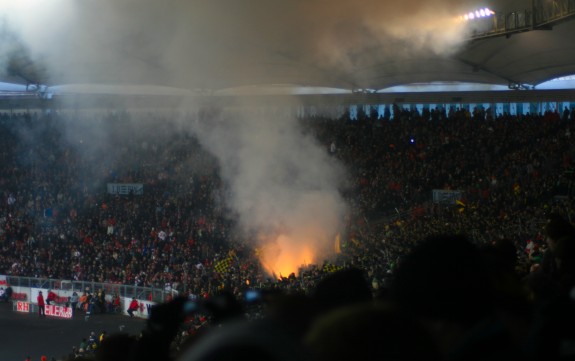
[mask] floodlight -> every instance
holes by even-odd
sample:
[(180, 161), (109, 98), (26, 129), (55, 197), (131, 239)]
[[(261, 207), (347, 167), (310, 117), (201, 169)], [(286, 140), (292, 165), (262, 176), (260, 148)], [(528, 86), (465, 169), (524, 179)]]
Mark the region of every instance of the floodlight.
[(460, 19), (466, 21), (483, 18), (488, 17), (489, 17), (495, 14), (496, 13), (492, 10), (486, 7), (487, 8), (483, 8), (476, 10), (472, 11), (460, 17)]

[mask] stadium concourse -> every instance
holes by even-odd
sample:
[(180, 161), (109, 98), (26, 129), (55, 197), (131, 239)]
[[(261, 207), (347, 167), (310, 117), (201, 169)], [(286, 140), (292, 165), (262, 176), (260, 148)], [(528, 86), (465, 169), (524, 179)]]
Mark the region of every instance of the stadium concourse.
[(86, 321), (83, 314), (77, 313), (73, 319), (50, 318), (52, 317), (41, 318), (35, 313), (22, 313), (14, 311), (11, 303), (0, 303), (0, 361), (22, 361), (29, 355), (33, 361), (39, 361), (42, 356), (46, 356), (49, 361), (53, 358), (60, 360), (68, 359), (74, 348), (78, 349), (83, 338), (88, 338), (93, 331), (99, 335), (103, 330), (110, 334), (123, 332), (136, 336), (145, 328), (145, 321), (141, 319), (134, 319), (121, 315), (101, 315)]

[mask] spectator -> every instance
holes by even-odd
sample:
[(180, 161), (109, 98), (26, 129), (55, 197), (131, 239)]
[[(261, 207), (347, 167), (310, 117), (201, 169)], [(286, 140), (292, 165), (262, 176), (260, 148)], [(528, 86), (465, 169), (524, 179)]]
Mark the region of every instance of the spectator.
[(121, 312), (121, 299), (119, 295), (119, 294), (116, 293), (112, 298), (112, 299), (109, 305), (110, 305), (109, 312), (112, 313), (116, 313)]
[(82, 350), (86, 350), (88, 347), (88, 343), (87, 338), (82, 338), (82, 341), (80, 342), (79, 349)]
[(87, 313), (89, 301), (89, 296), (87, 292), (84, 292), (80, 298), (79, 297), (80, 309), (82, 310)]
[(57, 296), (55, 292), (52, 291), (54, 290), (48, 290), (48, 294), (46, 299), (46, 303), (47, 305), (51, 305), (54, 301), (55, 302)]
[(11, 300), (13, 292), (11, 285), (7, 285), (6, 289), (3, 290), (3, 292), (0, 292), (0, 301), (8, 302)]
[(540, 267), (534, 268), (532, 273), (524, 279), (532, 295), (537, 304), (543, 304), (549, 302), (562, 294), (566, 294), (575, 284), (573, 279), (574, 275), (572, 269), (572, 259), (573, 245), (575, 241), (575, 228), (573, 225), (558, 214), (551, 214), (547, 222), (544, 227), (545, 239), (547, 247), (541, 258)]
[(41, 317), (45, 317), (45, 302), (44, 297), (42, 293), (42, 291), (39, 291), (37, 298), (37, 302), (39, 315)]
[(546, 239), (548, 247), (543, 257), (541, 270), (546, 273), (556, 280), (559, 275), (556, 253), (556, 246), (560, 239), (563, 239), (563, 244), (569, 243), (574, 236), (575, 238), (575, 227), (569, 222), (556, 213), (549, 216), (549, 220), (545, 227)]
[(100, 344), (105, 340), (103, 339), (107, 338), (107, 333), (106, 331), (102, 331), (99, 336), (98, 339), (98, 343)]
[(70, 306), (72, 309), (73, 314), (75, 314), (76, 311), (78, 306), (79, 298), (78, 294), (74, 291), (70, 297), (69, 300)]
[(135, 315), (133, 313), (139, 309), (139, 304), (136, 298), (132, 298), (132, 299), (127, 310), (127, 312), (131, 318), (132, 317)]
[(520, 345), (514, 345), (510, 338), (510, 330), (506, 329), (504, 320), (497, 317), (499, 306), (495, 301), (500, 297), (489, 275), (486, 260), (481, 252), (465, 238), (460, 236), (445, 235), (430, 237), (413, 249), (398, 269), (392, 289), (394, 303), (403, 311), (414, 316), (427, 326), (430, 334), (436, 336), (436, 343), (444, 357), (451, 357), (462, 360), (473, 358), (478, 359), (489, 359), (505, 356), (501, 359), (517, 359), (521, 356)]
[(97, 295), (95, 300), (95, 304), (98, 310), (98, 312), (102, 313), (106, 313), (107, 309), (107, 305), (104, 290), (100, 289), (99, 291), (98, 289)]
[(88, 297), (88, 301), (86, 315), (86, 320), (92, 315), (98, 312), (97, 300), (96, 297), (92, 296), (89, 293)]

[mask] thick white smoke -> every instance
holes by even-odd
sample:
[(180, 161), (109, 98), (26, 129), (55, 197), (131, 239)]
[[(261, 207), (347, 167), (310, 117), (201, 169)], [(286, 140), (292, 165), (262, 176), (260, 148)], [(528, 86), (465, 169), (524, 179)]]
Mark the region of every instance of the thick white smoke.
[(319, 145), (314, 138), (303, 133), (297, 121), (290, 117), (270, 117), (255, 113), (244, 113), (231, 116), (219, 116), (195, 122), (192, 129), (204, 146), (220, 159), (222, 176), (229, 187), (227, 202), (237, 216), (244, 234), (252, 236), (252, 245), (260, 250), (260, 258), (269, 271), (286, 276), (303, 264), (320, 263), (332, 256), (335, 236), (340, 231), (346, 206), (340, 194), (340, 188), (345, 180), (345, 173), (335, 160), (329, 156), (326, 148)]
[[(317, 86), (341, 85), (342, 78), (350, 88), (362, 85), (362, 79), (379, 76), (377, 65), (393, 59), (399, 65), (403, 59), (430, 54), (445, 55), (453, 53), (466, 37), (461, 24), (452, 20), (461, 13), (458, 0), (407, 0), (396, 2), (377, 0), (356, 1), (346, 0), (271, 1), (267, 0), (81, 0), (20, 0), (3, 4), (4, 23), (28, 49), (31, 59), (45, 64), (50, 85), (73, 83), (121, 83), (165, 85), (191, 89), (215, 90), (244, 85), (256, 85), (262, 81)], [(310, 136), (303, 134), (295, 119), (252, 115), (237, 117), (220, 116), (216, 119), (199, 121), (190, 129), (221, 162), (221, 172), (229, 188), (228, 202), (244, 231), (254, 237), (254, 244), (264, 253), (263, 262), (270, 270), (284, 275), (303, 263), (321, 262), (329, 254), (346, 208), (339, 191), (345, 173)]]
[(45, 63), (49, 72), (51, 85), (67, 83), (128, 83), (170, 85), (191, 89), (199, 88), (212, 90), (233, 86), (256, 84), (263, 79), (275, 83), (291, 83), (322, 86), (332, 85), (343, 78), (351, 85), (359, 83), (368, 68), (385, 61), (429, 55), (446, 55), (454, 53), (465, 39), (464, 23), (452, 21), (469, 8), (461, 5), (462, 0), (409, 0), (398, 2), (371, 0), (359, 2), (348, 0), (275, 1), (263, 0), (228, 1), (224, 0), (49, 0), (1, 0), (0, 14), (29, 50), (34, 60)]

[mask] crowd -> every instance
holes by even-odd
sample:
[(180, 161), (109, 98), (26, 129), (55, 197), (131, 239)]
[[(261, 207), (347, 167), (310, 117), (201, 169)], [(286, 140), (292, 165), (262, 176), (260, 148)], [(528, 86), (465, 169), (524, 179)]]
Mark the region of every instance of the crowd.
[[(333, 269), (359, 270), (367, 283), (352, 291), (338, 283), (339, 287), (365, 301), (365, 293), (386, 300), (390, 291), (412, 315), (400, 319), (387, 307), (355, 309), (310, 328), (318, 313), (281, 303), (274, 317), (286, 321), (285, 313), (301, 311), (310, 342), (322, 352), (320, 359), (338, 359), (326, 347), (329, 324), (345, 327), (351, 319), (360, 322), (349, 327), (375, 328), (369, 319), (377, 319), (398, 327), (394, 330), (383, 328), (381, 332), (394, 334), (399, 344), (414, 336), (431, 356), (465, 359), (480, 346), (472, 342), (505, 343), (502, 353), (474, 354), (475, 359), (524, 357), (524, 350), (501, 338), (505, 329), (536, 317), (523, 317), (525, 304), (550, 292), (536, 288), (546, 283), (531, 276), (544, 269), (549, 274), (544, 255), (550, 253), (545, 225), (554, 214), (573, 221), (573, 163), (575, 151), (571, 136), (575, 122), (555, 112), (514, 116), (484, 110), (436, 109), (419, 112), (394, 106), (394, 116), (360, 113), (357, 119), (300, 118), (302, 128), (314, 136), (323, 147), (346, 167), (349, 177), (342, 194), (349, 205), (341, 253), (330, 269), (321, 264), (302, 269), (300, 274), (274, 280), (262, 270), (255, 253), (235, 231), (235, 225), (222, 202), (225, 184), (220, 177), (217, 160), (190, 134), (172, 131), (163, 115), (145, 114), (139, 123), (128, 112), (97, 116), (62, 114), (43, 115), (24, 113), (0, 118), (0, 193), (0, 274), (118, 283), (163, 288), (168, 286), (193, 300), (215, 300), (225, 291), (242, 301), (250, 289), (273, 290), (297, 305), (300, 296), (313, 298), (325, 310), (339, 306), (326, 301), (342, 297), (330, 280), (340, 274)], [(506, 267), (498, 274), (531, 284), (529, 297), (496, 288), (517, 284), (484, 281), (494, 275), (488, 271), (473, 273), (484, 266), (474, 246), (500, 261), (501, 251), (512, 249), (512, 273)], [(428, 298), (423, 292), (438, 294), (420, 281), (432, 275), (448, 280), (457, 293), (428, 279), (428, 283), (442, 290), (441, 299), (447, 294), (464, 303), (475, 296), (470, 317), (449, 300), (450, 310), (441, 310), (440, 303), (428, 302), (438, 308), (430, 310), (410, 298)], [(196, 313), (187, 321), (185, 330), (169, 343), (180, 351), (193, 335), (215, 323), (213, 307)], [(117, 195), (105, 192), (107, 183), (143, 183), (144, 194)], [(443, 204), (431, 200), (433, 189), (462, 191), (462, 197), (455, 203)], [(453, 350), (456, 333), (494, 333), (494, 338), (468, 338), (469, 349)], [(250, 319), (262, 318), (265, 302), (247, 306)], [(433, 326), (446, 336), (440, 340), (426, 339), (426, 329)], [(546, 326), (528, 328), (533, 334), (509, 333), (515, 337), (536, 337)], [(214, 267), (232, 253), (234, 262), (222, 272)], [(494, 288), (461, 288), (470, 282), (488, 284)], [(503, 309), (513, 321), (489, 318)], [(371, 339), (353, 339), (361, 349)], [(452, 234), (439, 241), (430, 236), (439, 234)], [(408, 327), (424, 319), (426, 327)], [(419, 290), (396, 285), (419, 284)], [(487, 294), (498, 298), (496, 303), (484, 299)], [(571, 284), (568, 276), (562, 291)], [(517, 301), (517, 310), (508, 304)], [(421, 278), (417, 283), (411, 274)]]

